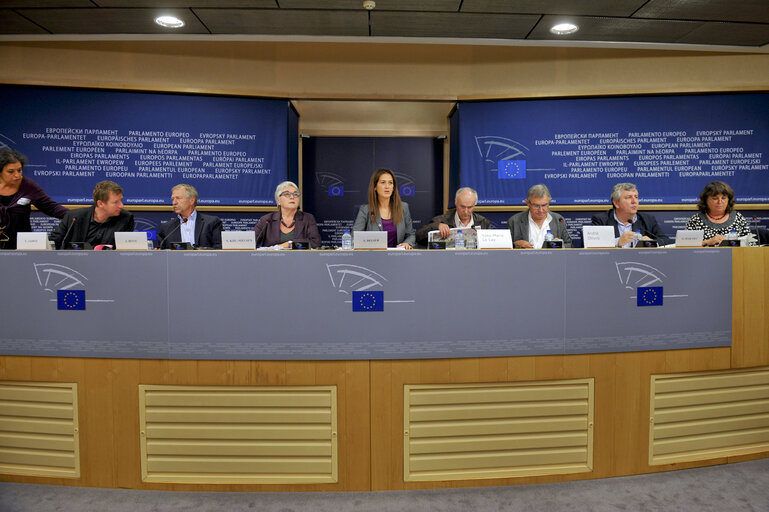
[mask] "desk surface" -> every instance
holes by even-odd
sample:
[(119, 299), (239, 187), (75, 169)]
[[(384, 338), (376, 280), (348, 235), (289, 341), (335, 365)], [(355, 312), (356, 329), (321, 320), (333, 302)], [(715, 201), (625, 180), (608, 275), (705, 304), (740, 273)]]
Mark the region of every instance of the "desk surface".
[[(731, 342), (732, 254), (730, 249), (497, 251), (382, 251), (368, 252), (317, 251), (39, 252), (2, 252), (0, 258), (6, 289), (16, 290), (0, 297), (0, 353), (7, 355), (173, 359), (288, 360), (448, 358), (595, 353), (729, 346)], [(382, 312), (353, 312), (354, 291), (381, 291), (384, 302)], [(57, 290), (85, 290), (86, 311), (57, 310)], [(662, 287), (663, 306), (638, 307), (637, 287)]]

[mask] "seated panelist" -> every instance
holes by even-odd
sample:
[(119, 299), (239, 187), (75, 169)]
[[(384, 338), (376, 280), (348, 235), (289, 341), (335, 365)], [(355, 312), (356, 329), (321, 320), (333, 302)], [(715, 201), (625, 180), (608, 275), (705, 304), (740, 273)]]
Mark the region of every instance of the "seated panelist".
[(93, 206), (68, 211), (58, 226), (52, 233), (50, 239), (54, 242), (57, 249), (67, 249), (69, 242), (85, 242), (95, 247), (104, 244), (114, 246), (114, 232), (134, 232), (134, 215), (124, 210), (124, 206), (122, 202), (123, 190), (117, 183), (110, 181), (101, 181), (95, 185), (93, 192)]
[(560, 214), (549, 211), (551, 196), (548, 188), (543, 184), (533, 185), (528, 191), (526, 201), (529, 210), (515, 214), (509, 218), (508, 224), (515, 248), (542, 248), (547, 231), (550, 230), (555, 240), (563, 240), (563, 247), (572, 247), (572, 241), (568, 232), (564, 218)]
[(473, 228), (478, 226), (482, 229), (491, 229), (491, 222), (481, 215), (473, 212), (478, 199), (477, 191), (469, 187), (463, 187), (458, 189), (455, 195), (455, 208), (450, 209), (444, 214), (436, 216), (427, 224), (421, 227), (416, 233), (416, 241), (422, 245), (427, 245), (428, 241), (428, 235), (430, 231), (438, 230), (442, 238), (446, 238), (450, 236), (452, 228)]
[(408, 204), (401, 201), (393, 171), (385, 168), (380, 168), (373, 173), (370, 182), (368, 192), (368, 203), (360, 206), (356, 219), (353, 226), (353, 231), (387, 231), (388, 247), (398, 247), (406, 249), (412, 249), (416, 242), (414, 230)]
[(310, 213), (299, 211), (299, 205), (300, 193), (296, 184), (290, 181), (284, 181), (277, 186), (275, 192), (275, 199), (279, 211), (262, 216), (254, 227), (257, 247), (269, 247), (278, 246), (282, 248), (289, 248), (289, 242), (295, 241), (300, 242), (309, 242), (312, 248), (318, 248), (321, 244), (321, 237), (314, 216)]
[(735, 202), (733, 189), (726, 183), (721, 181), (715, 181), (707, 184), (699, 195), (698, 210), (688, 221), (686, 225), (686, 230), (703, 230), (703, 246), (712, 246), (720, 244), (733, 229), (739, 237), (749, 235), (749, 228), (745, 219), (741, 214), (733, 209)]
[(612, 188), (611, 199), (614, 208), (606, 212), (594, 215), (591, 220), (592, 225), (609, 225), (614, 227), (617, 247), (632, 247), (637, 236), (636, 232), (640, 232), (640, 239), (657, 241), (659, 245), (665, 245), (671, 243), (670, 239), (664, 235), (661, 228), (652, 214), (638, 212), (639, 200), (637, 187), (631, 183), (618, 183)]
[(32, 205), (46, 214), (60, 219), (67, 213), (67, 209), (50, 198), (38, 184), (23, 175), (23, 168), (27, 163), (26, 157), (19, 152), (9, 149), (1, 149), (0, 154), (0, 249), (15, 249), (17, 245), (17, 233), (32, 231), (30, 219)]
[(172, 188), (171, 198), (173, 210), (176, 215), (162, 225), (158, 232), (159, 249), (168, 249), (173, 243), (184, 242), (189, 243), (193, 246), (218, 249), (222, 248), (221, 236), (222, 222), (218, 217), (198, 212), (196, 208), (199, 196), (197, 191), (193, 186), (186, 184), (178, 184)]

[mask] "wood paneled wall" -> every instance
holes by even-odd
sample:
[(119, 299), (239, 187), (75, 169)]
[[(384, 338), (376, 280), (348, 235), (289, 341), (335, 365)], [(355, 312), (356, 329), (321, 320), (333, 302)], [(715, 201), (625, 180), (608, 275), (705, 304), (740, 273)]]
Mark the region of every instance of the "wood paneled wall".
[[(648, 461), (650, 375), (654, 374), (769, 366), (769, 249), (733, 249), (733, 346), (724, 348), (585, 355), (385, 361), (300, 361), (294, 362), (91, 359), (0, 356), (0, 380), (62, 382), (78, 382), (80, 417), (81, 478), (70, 479), (12, 476), (3, 475), (1, 479), (10, 481), (121, 488), (182, 490), (256, 490), (263, 491), (372, 490), (504, 485), (628, 475), (722, 463), (754, 457), (719, 458), (706, 461), (650, 467)], [(338, 390), (339, 478), (338, 484), (299, 485), (207, 485), (151, 484), (141, 483), (138, 384), (194, 385), (336, 385)], [(594, 472), (568, 475), (444, 482), (403, 482), (403, 389), (404, 384), (507, 382), (595, 378)]]

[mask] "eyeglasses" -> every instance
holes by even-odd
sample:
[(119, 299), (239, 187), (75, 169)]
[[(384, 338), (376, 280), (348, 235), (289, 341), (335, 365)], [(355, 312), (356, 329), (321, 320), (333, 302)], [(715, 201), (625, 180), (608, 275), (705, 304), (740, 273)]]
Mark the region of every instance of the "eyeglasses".
[(279, 197), (294, 198), (298, 198), (301, 196), (300, 192), (287, 192), (287, 191), (280, 194)]
[(543, 210), (547, 209), (549, 208), (549, 204), (537, 205), (539, 204), (530, 203), (529, 206), (530, 209)]

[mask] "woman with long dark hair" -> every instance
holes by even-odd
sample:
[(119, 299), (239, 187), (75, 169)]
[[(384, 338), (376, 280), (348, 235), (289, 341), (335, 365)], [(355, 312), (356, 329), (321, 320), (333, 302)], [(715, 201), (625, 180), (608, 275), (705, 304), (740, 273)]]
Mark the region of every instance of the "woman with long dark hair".
[(368, 203), (360, 206), (357, 217), (353, 226), (353, 231), (386, 231), (388, 235), (388, 247), (399, 247), (407, 249), (412, 249), (415, 243), (415, 234), (409, 209), (408, 204), (401, 201), (394, 173), (390, 169), (380, 168), (374, 172), (371, 178), (368, 193)]

